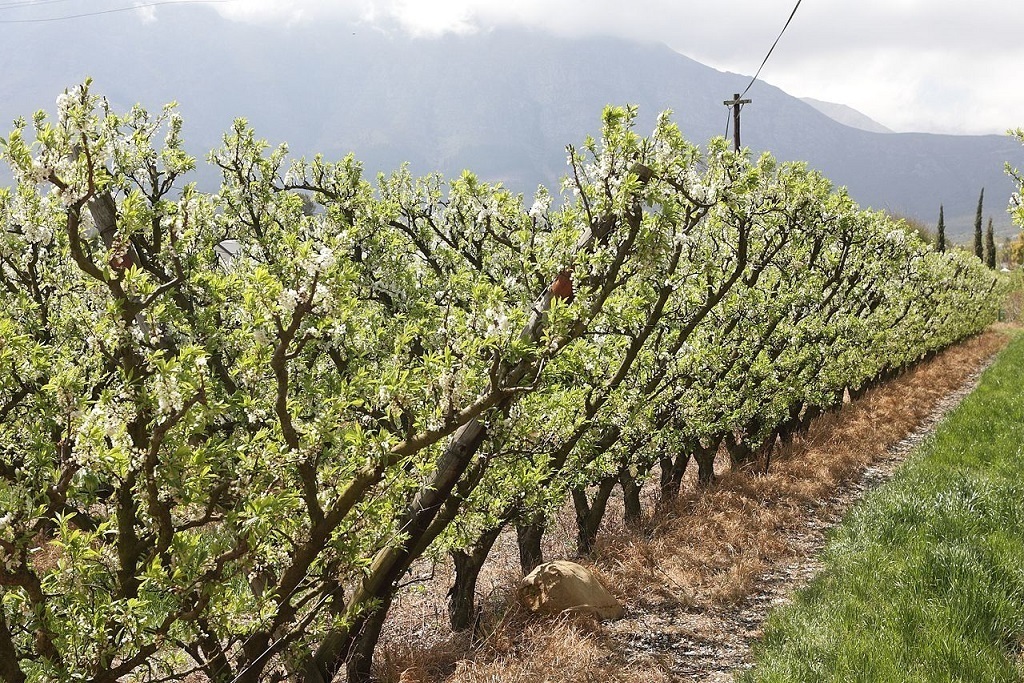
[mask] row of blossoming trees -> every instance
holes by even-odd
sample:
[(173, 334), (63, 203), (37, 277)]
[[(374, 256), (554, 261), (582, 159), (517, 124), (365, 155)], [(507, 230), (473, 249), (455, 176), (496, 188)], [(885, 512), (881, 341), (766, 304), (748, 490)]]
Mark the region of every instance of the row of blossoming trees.
[(977, 258), (958, 252), (938, 254), (884, 215), (859, 210), (844, 193), (804, 166), (733, 154), (721, 138), (698, 151), (664, 115), (649, 138), (633, 133), (634, 110), (607, 109), (600, 137), (569, 151), (569, 171), (558, 203), (542, 189), (533, 204), (467, 174), (450, 182), (400, 171), (369, 184), (354, 159), (288, 161), (284, 149), (271, 150), (240, 120), (209, 159), (223, 171), (220, 191), (211, 195), (184, 183), (195, 162), (182, 150), (180, 118), (173, 112), (115, 114), (85, 86), (61, 96), (56, 122), (39, 115), (13, 132), (1, 149), (18, 182), (0, 193), (0, 517), (0, 677), (7, 681), (173, 679), (196, 669), (213, 681), (330, 680), (347, 665), (350, 680), (366, 680), (379, 632), (402, 577), (417, 558), (450, 556), (457, 570), (450, 609), (453, 626), (464, 629), (473, 619), (475, 578), (500, 532), (516, 530), (524, 570), (541, 561), (541, 539), (551, 514), (571, 497), (577, 513), (580, 551), (591, 549), (612, 490), (621, 488), (628, 518), (641, 516), (639, 486), (657, 476), (663, 501), (672, 500), (692, 459), (702, 484), (712, 481), (715, 454), (724, 448), (736, 468), (766, 469), (775, 443), (793, 438), (819, 413), (988, 324), (996, 313), (993, 278)]

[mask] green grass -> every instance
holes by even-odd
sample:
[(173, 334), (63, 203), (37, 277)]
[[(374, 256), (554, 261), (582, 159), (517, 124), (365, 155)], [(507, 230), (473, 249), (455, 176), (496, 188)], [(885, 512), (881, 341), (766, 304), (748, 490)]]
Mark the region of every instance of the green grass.
[(739, 677), (741, 682), (824, 681), (950, 681), (979, 682), (1024, 680), (1024, 669), (1019, 658), (1024, 631), (1024, 335), (1018, 335), (983, 377), (981, 385), (942, 424), (890, 483), (866, 497), (834, 532), (825, 553), (825, 571), (791, 605), (773, 614), (766, 626), (764, 640), (756, 650), (757, 666)]

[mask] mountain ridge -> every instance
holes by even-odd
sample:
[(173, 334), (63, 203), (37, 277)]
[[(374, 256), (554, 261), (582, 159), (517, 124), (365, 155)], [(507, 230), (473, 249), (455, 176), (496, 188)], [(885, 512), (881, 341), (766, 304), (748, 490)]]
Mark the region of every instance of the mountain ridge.
[[(286, 140), (296, 155), (320, 152), (333, 159), (352, 151), (370, 173), (393, 170), (406, 161), (416, 174), (438, 171), (452, 177), (468, 167), (484, 180), (501, 181), (514, 190), (531, 194), (539, 183), (555, 188), (565, 171), (565, 147), (597, 132), (602, 108), (608, 104), (638, 104), (640, 132), (650, 131), (659, 112), (671, 108), (684, 134), (697, 145), (725, 132), (728, 111), (721, 102), (745, 87), (750, 77), (714, 70), (661, 44), (604, 37), (562, 38), (534, 30), (504, 29), (433, 38), (412, 38), (363, 26), (327, 23), (277, 28), (226, 21), (210, 8), (188, 7), (160, 14), (156, 22), (144, 23), (129, 14), (92, 19), (77, 25), (25, 26), (0, 51), (0, 85), (8, 95), (0, 105), (0, 121), (43, 108), (51, 110), (57, 93), (90, 75), (117, 109), (139, 102), (154, 110), (171, 99), (180, 102), (189, 147), (200, 154), (214, 147), (236, 116), (246, 116), (258, 134), (275, 144)], [(1002, 169), (1007, 160), (1024, 167), (1020, 145), (1007, 137), (868, 132), (843, 125), (780, 89), (759, 81), (751, 88), (743, 115), (743, 141), (755, 155), (767, 149), (782, 160), (802, 160), (848, 190), (859, 203), (933, 224), (944, 203), (948, 234), (959, 239), (971, 231), (978, 193), (984, 185), (997, 226), (1005, 233), (1010, 229), (1004, 206), (1013, 189)]]
[(896, 132), (848, 105), (820, 100), (809, 97), (801, 97), (800, 100), (810, 105), (830, 118), (845, 125), (870, 132), (883, 133), (892, 133)]

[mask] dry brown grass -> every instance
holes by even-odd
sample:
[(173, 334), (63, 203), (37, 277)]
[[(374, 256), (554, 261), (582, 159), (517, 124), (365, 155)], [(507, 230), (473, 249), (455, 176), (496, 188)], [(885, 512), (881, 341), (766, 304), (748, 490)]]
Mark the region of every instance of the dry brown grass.
[(66, 559), (67, 555), (50, 533), (40, 531), (33, 537), (33, 544), (30, 550), (30, 565), (39, 577), (56, 569), (62, 559)]
[[(524, 646), (510, 648), (502, 656), (479, 662), (467, 659), (459, 662), (455, 672), (446, 680), (459, 683), (480, 682), (522, 683), (590, 680), (594, 670), (599, 668), (605, 655), (598, 636), (599, 627), (593, 620), (585, 618), (572, 619), (562, 618), (554, 622), (529, 624), (524, 630), (521, 638), (517, 638)], [(537, 657), (532, 654), (543, 652), (543, 657)]]
[[(988, 332), (949, 351), (837, 411), (819, 419), (804, 439), (776, 457), (773, 469), (766, 477), (724, 472), (714, 490), (703, 492), (693, 490), (681, 497), (676, 508), (676, 523), (665, 529), (660, 540), (667, 547), (680, 549), (673, 558), (684, 570), (677, 579), (690, 586), (699, 603), (723, 604), (747, 596), (753, 580), (770, 564), (792, 552), (784, 533), (805, 521), (808, 509), (831, 497), (840, 485), (855, 478), (865, 467), (881, 457), (931, 414), (939, 400), (958, 388), (988, 358), (1007, 343), (1005, 335)], [(622, 583), (642, 586), (646, 580), (657, 578), (628, 555), (623, 562)]]
[[(803, 440), (775, 456), (770, 474), (759, 476), (722, 470), (716, 484), (706, 491), (695, 488), (691, 471), (675, 506), (650, 518), (640, 530), (626, 528), (612, 506), (598, 543), (594, 565), (607, 585), (633, 612), (714, 609), (736, 604), (753, 594), (767, 569), (801, 552), (792, 533), (835, 504), (836, 492), (857, 479), (865, 467), (883, 458), (891, 448), (925, 421), (944, 397), (961, 387), (980, 366), (1008, 342), (1003, 331), (989, 331), (939, 355), (838, 411), (820, 418)], [(486, 602), (483, 640), (472, 646), (468, 637), (450, 637), (437, 622), (428, 629), (424, 620), (419, 639), (398, 618), (381, 644), (379, 673), (388, 683), (505, 683), (591, 681), (658, 682), (672, 677), (650, 654), (628, 652), (611, 640), (600, 625), (585, 619), (542, 620), (525, 614), (514, 599), (515, 568), (514, 543), (507, 541), (497, 553)], [(564, 556), (572, 532), (571, 511), (549, 538), (549, 557)], [(432, 607), (443, 623), (444, 609)], [(444, 599), (440, 588), (432, 599)]]

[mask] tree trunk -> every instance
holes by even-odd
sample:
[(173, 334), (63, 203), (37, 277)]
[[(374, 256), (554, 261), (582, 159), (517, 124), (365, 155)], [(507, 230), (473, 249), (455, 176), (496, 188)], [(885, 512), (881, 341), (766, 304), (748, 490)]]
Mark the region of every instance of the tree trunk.
[(679, 496), (682, 480), (691, 457), (690, 452), (679, 452), (674, 459), (668, 455), (660, 457), (661, 476), (660, 474), (658, 509), (668, 509)]
[(788, 420), (779, 427), (779, 436), (782, 448), (787, 448), (791, 446), (795, 435), (800, 430), (800, 414), (803, 408), (803, 402), (797, 402), (790, 408)]
[(806, 407), (803, 415), (800, 420), (800, 425), (799, 430), (801, 434), (806, 434), (814, 420), (823, 414), (822, 409), (818, 406), (812, 405)]
[(619, 482), (623, 492), (624, 500), (624, 520), (627, 525), (632, 526), (637, 526), (642, 522), (643, 516), (643, 512), (640, 497), (641, 487), (633, 476), (627, 469), (623, 469), (619, 475)]
[(659, 510), (665, 509), (670, 501), (678, 494), (678, 490), (674, 490), (672, 478), (673, 463), (673, 459), (669, 454), (664, 454), (659, 457), (659, 466), (660, 470), (659, 483), (659, 493), (657, 506)]
[(713, 484), (715, 479), (714, 466), (714, 462), (719, 446), (719, 442), (715, 442), (712, 446), (705, 447), (698, 444), (695, 449), (694, 456), (698, 466), (698, 484), (703, 487)]
[(2, 604), (0, 604), (0, 679), (5, 683), (25, 683), (26, 677), (18, 663), (18, 657), (6, 619)]
[(604, 516), (608, 500), (618, 479), (617, 475), (613, 475), (604, 479), (600, 482), (592, 505), (589, 500), (585, 489), (577, 488), (572, 489), (572, 497), (575, 506), (578, 532), (577, 543), (577, 553), (581, 556), (589, 556), (593, 552), (599, 528)]
[(478, 577), (490, 551), (499, 535), (503, 525), (499, 525), (484, 532), (468, 550), (458, 549), (451, 552), (455, 571), (455, 579), (452, 587), (448, 593), (448, 609), (451, 628), (455, 631), (467, 630), (473, 626), (477, 617), (475, 598)]
[(779, 427), (778, 434), (780, 441), (780, 448), (785, 449), (791, 447), (793, 443), (795, 434), (798, 430), (799, 425), (798, 421), (790, 420)]
[(542, 540), (546, 527), (546, 521), (543, 515), (538, 515), (526, 523), (517, 525), (517, 542), (522, 570), (524, 575), (528, 574), (535, 568), (543, 562)]
[(374, 651), (390, 608), (394, 593), (390, 592), (382, 601), (372, 608), (363, 620), (360, 628), (348, 650), (348, 659), (346, 665), (348, 683), (373, 683), (372, 667)]
[(755, 450), (745, 439), (726, 438), (725, 443), (726, 449), (730, 457), (731, 464), (734, 469), (745, 469), (755, 458)]
[(764, 440), (758, 449), (757, 460), (763, 460), (764, 464), (762, 472), (765, 476), (768, 474), (770, 467), (777, 440), (779, 439), (781, 427), (773, 430)]
[[(450, 496), (454, 487), (470, 465), (485, 436), (485, 428), (479, 420), (472, 420), (457, 431), (439, 461), (437, 468), (414, 496), (400, 522), (400, 527), (408, 534), (404, 542), (383, 548), (378, 552), (359, 585), (354, 590), (347, 609), (351, 622), (344, 623), (325, 635), (316, 651), (303, 666), (302, 680), (306, 683), (330, 682), (343, 663), (348, 662), (350, 683), (361, 682), (370, 678), (351, 678), (352, 674), (362, 675), (370, 670), (375, 641), (394, 595), (396, 582), (411, 563), (447, 525), (459, 510), (458, 499)], [(482, 464), (469, 478), (482, 476)]]

